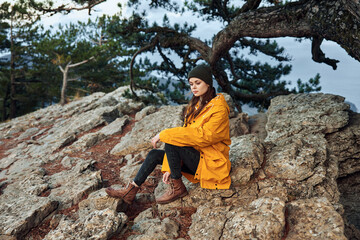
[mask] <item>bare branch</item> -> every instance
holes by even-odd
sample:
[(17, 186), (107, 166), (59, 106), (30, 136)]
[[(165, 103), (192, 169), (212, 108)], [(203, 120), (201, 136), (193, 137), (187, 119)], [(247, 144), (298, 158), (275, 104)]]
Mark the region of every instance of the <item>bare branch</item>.
[[(209, 46), (199, 39), (190, 36), (186, 34), (180, 33), (170, 28), (166, 27), (165, 27), (155, 26), (157, 27), (146, 28), (148, 29), (137, 28), (131, 29), (137, 32), (152, 33), (157, 33), (157, 37), (159, 37), (159, 42), (161, 42), (161, 46), (164, 47), (169, 47), (169, 48), (177, 46), (181, 46), (186, 45), (190, 47), (190, 50), (195, 50), (199, 52), (202, 56), (204, 60), (208, 61), (210, 56), (211, 50)], [(166, 38), (161, 38), (162, 34), (166, 34), (164, 33), (170, 33), (174, 34), (173, 39), (168, 36), (164, 37)], [(165, 41), (161, 40), (165, 39)]]
[[(308, 22), (297, 16), (306, 14), (306, 9), (302, 4), (296, 3), (289, 3), (285, 11), (282, 7), (273, 7), (261, 8), (254, 11), (246, 12), (241, 14), (232, 20), (229, 25), (217, 34), (214, 39), (212, 49), (211, 64), (213, 64), (233, 47), (234, 43), (243, 37), (269, 38), (289, 36), (296, 37), (311, 37), (312, 30)], [(289, 21), (289, 15), (290, 15), (296, 20)]]
[(77, 63), (71, 64), (68, 65), (68, 68), (72, 68), (83, 64), (86, 63), (95, 58), (93, 55), (92, 57), (91, 57), (88, 59)]
[(328, 64), (328, 65), (332, 66), (333, 70), (336, 70), (337, 68), (337, 64), (339, 61), (334, 59), (326, 58), (320, 47), (323, 40), (323, 38), (318, 36), (314, 36), (312, 42), (312, 48), (311, 50), (312, 54), (312, 58), (315, 62)]
[(241, 78), (236, 74), (234, 66), (234, 64), (231, 57), (229, 53), (227, 53), (225, 59), (226, 57), (226, 59), (229, 63), (230, 64), (230, 68), (231, 72), (234, 77), (234, 80), (231, 82), (235, 82)]
[(156, 46), (158, 50), (160, 55), (166, 63), (170, 66), (171, 66), (172, 69), (176, 69), (176, 67), (172, 61), (163, 53), (161, 48), (159, 44), (156, 45)]
[(59, 66), (58, 66), (62, 73), (63, 72), (64, 74), (65, 71), (60, 64)]
[(106, 43), (109, 41), (105, 39), (106, 40), (103, 40), (104, 36), (105, 35), (101, 35), (99, 39), (88, 38), (92, 43), (96, 45), (101, 46)]

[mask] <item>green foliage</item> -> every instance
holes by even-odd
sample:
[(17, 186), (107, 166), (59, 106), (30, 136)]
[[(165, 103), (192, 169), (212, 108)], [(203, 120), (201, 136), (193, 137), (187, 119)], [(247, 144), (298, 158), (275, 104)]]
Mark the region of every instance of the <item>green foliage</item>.
[[(93, 59), (86, 64), (70, 69), (69, 73), (68, 96), (70, 97), (87, 95), (97, 91), (110, 92), (118, 87), (128, 83), (128, 69), (130, 58), (135, 50), (124, 47), (122, 39), (117, 36), (112, 36), (108, 28), (112, 27), (119, 28), (119, 16), (104, 16), (91, 21), (61, 25), (46, 30), (40, 25), (29, 24), (25, 22), (22, 26), (19, 22), (13, 22), (12, 26), (16, 25), (21, 27), (11, 29), (16, 33), (16, 37), (12, 37), (14, 45), (10, 45), (9, 26), (7, 21), (0, 22), (1, 26), (6, 26), (0, 30), (1, 48), (7, 52), (11, 52), (14, 57), (13, 67), (10, 66), (10, 62), (0, 63), (1, 72), (0, 81), (3, 87), (0, 92), (0, 116), (3, 121), (10, 117), (11, 101), (16, 101), (16, 116), (59, 102), (62, 83), (62, 73), (58, 67), (64, 68), (69, 64), (77, 63), (87, 59)], [(9, 93), (11, 84), (11, 72), (15, 75), (16, 92), (13, 96)], [(10, 9), (8, 5), (1, 5), (6, 10)], [(9, 14), (3, 11), (3, 15)]]
[(0, 22), (0, 53), (5, 50), (10, 48), (10, 41), (7, 37), (7, 31), (10, 27), (8, 23), (4, 22)]
[[(300, 79), (297, 80), (297, 84), (298, 90), (297, 92), (302, 93), (309, 93), (313, 91), (321, 91), (321, 87), (319, 86), (320, 82), (320, 75), (318, 74), (313, 78), (312, 78), (307, 82), (303, 83)], [(296, 92), (295, 88), (293, 91)]]
[[(187, 79), (187, 73), (201, 60), (207, 61), (199, 51), (202, 47), (191, 47), (189, 43), (193, 33), (197, 26), (185, 22), (182, 26), (178, 23), (170, 24), (169, 15), (175, 13), (183, 13), (190, 10), (194, 15), (209, 23), (217, 21), (227, 24), (244, 11), (249, 11), (251, 7), (243, 8), (246, 1), (190, 0), (185, 1), (183, 6), (172, 7), (169, 0), (145, 1), (131, 0), (129, 6), (135, 9), (133, 15), (127, 19), (122, 20), (122, 30), (114, 29), (114, 33), (134, 41), (129, 41), (129, 47), (141, 50), (143, 61), (138, 59), (138, 67), (148, 73), (155, 73), (159, 80), (152, 80), (156, 87), (151, 87), (149, 82), (135, 80), (136, 85), (155, 94), (162, 92), (169, 102), (182, 103), (187, 101), (186, 94), (189, 90)], [(284, 79), (291, 71), (291, 65), (285, 63), (292, 59), (285, 54), (285, 49), (281, 47), (274, 41), (249, 38), (240, 38), (232, 47), (230, 51), (217, 60), (216, 71), (221, 72), (223, 79), (216, 79), (217, 81), (228, 82), (228, 88), (223, 90), (220, 86), (218, 90), (230, 93), (238, 106), (246, 103), (261, 109), (268, 108), (271, 98), (277, 95), (302, 92), (320, 91), (319, 75), (307, 82), (298, 81), (297, 88), (289, 89), (290, 81)], [(149, 23), (147, 16), (151, 10), (138, 14), (140, 8), (147, 4), (153, 8), (162, 8), (165, 12), (161, 23)], [(287, 1), (266, 1), (266, 5), (284, 5)], [(260, 61), (253, 61), (254, 57), (262, 60), (264, 56), (271, 59), (271, 63)], [(211, 48), (213, 41), (197, 38)], [(157, 57), (149, 58), (150, 54)], [(251, 6), (256, 8), (259, 6)]]
[[(129, 57), (133, 54), (133, 50), (129, 50), (123, 47), (119, 38), (111, 37), (108, 31), (110, 23), (116, 24), (116, 16), (112, 17), (104, 16), (93, 21), (89, 20), (87, 23), (80, 22), (63, 26), (60, 24), (57, 31), (47, 31), (46, 36), (36, 45), (43, 56), (47, 56), (48, 60), (55, 65), (65, 69), (67, 65), (74, 64), (89, 59), (94, 59), (86, 63), (70, 69), (68, 78), (70, 78), (68, 95), (70, 96), (90, 94), (97, 91), (108, 92), (113, 90), (125, 84), (128, 77), (128, 73)], [(57, 75), (62, 76), (61, 70), (58, 70)]]
[(0, 51), (11, 54), (11, 58), (10, 62), (2, 62), (0, 65), (0, 69), (2, 73), (2, 86), (4, 86), (4, 90), (0, 92), (1, 106), (0, 114), (1, 120), (23, 114), (34, 109), (29, 104), (34, 98), (29, 97), (27, 92), (29, 80), (28, 69), (30, 68), (31, 64), (29, 55), (32, 50), (31, 41), (39, 35), (37, 33), (38, 29), (35, 25), (39, 18), (32, 9), (27, 9), (27, 2), (19, 0), (20, 1), (4, 2), (0, 5), (0, 24), (1, 28), (0, 33)]
[[(193, 38), (198, 24), (181, 23), (172, 23), (169, 16), (189, 12), (210, 24), (216, 21), (226, 25), (243, 12), (250, 11), (251, 7), (244, 7), (248, 1), (190, 0), (183, 2), (167, 0), (150, 0), (146, 1), (130, 0), (126, 4), (135, 11), (128, 19), (120, 15), (104, 16), (91, 21), (61, 25), (44, 30), (41, 25), (36, 24), (42, 15), (47, 15), (59, 12), (67, 13), (72, 11), (68, 5), (46, 0), (17, 0), (15, 4), (6, 1), (0, 5), (0, 52), (12, 52), (14, 63), (11, 67), (9, 63), (0, 63), (0, 81), (3, 87), (0, 91), (1, 116), (3, 120), (10, 116), (11, 103), (16, 102), (17, 115), (59, 102), (62, 79), (60, 68), (89, 59), (93, 59), (69, 70), (68, 96), (86, 95), (98, 91), (108, 92), (126, 84), (133, 84), (134, 89), (143, 89), (144, 94), (138, 95), (139, 99), (147, 104), (182, 104), (188, 101), (189, 93), (187, 78), (188, 73), (196, 64), (208, 62), (205, 52), (212, 47), (213, 39)], [(298, 80), (296, 88), (289, 89), (289, 80), (285, 79), (291, 70), (290, 57), (285, 54), (285, 50), (274, 41), (249, 38), (240, 38), (233, 45), (230, 51), (223, 54), (212, 68), (217, 74), (215, 80), (226, 87), (217, 90), (230, 93), (237, 105), (247, 103), (260, 109), (266, 108), (272, 97), (282, 94), (317, 91), (321, 89), (318, 75), (306, 82)], [(165, 15), (156, 22), (149, 22), (151, 11), (158, 8), (162, 9)], [(89, 6), (97, 1), (81, 0), (72, 0), (78, 6)], [(285, 5), (288, 1), (276, 1), (268, 0), (261, 3), (267, 5)], [(11, 93), (11, 78), (16, 80), (16, 93)], [(129, 76), (129, 68), (132, 67), (133, 78), (131, 83)], [(124, 95), (135, 98), (134, 94), (129, 91)], [(9, 37), (10, 27), (14, 30), (14, 35)], [(272, 62), (260, 61), (264, 56)], [(252, 6), (255, 10), (259, 6)]]
[(116, 15), (112, 17), (104, 16), (93, 21), (89, 20), (86, 24), (78, 22), (80, 32), (80, 36), (84, 41), (81, 47), (77, 46), (77, 52), (72, 55), (80, 55), (86, 50), (91, 56), (95, 56), (95, 60), (81, 66), (76, 70), (77, 74), (81, 75), (83, 85), (82, 87), (91, 93), (97, 91), (109, 92), (124, 84), (128, 83), (128, 68), (131, 56), (134, 54), (135, 50), (127, 48), (126, 43), (121, 37), (112, 35), (109, 30), (112, 28), (119, 28), (119, 19)]

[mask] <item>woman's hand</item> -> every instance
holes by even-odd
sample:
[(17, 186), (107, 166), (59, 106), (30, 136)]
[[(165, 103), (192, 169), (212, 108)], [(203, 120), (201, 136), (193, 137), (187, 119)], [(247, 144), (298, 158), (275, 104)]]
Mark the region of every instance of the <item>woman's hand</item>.
[(151, 142), (153, 147), (156, 148), (158, 147), (156, 145), (160, 140), (159, 134), (156, 135), (156, 136), (152, 138)]
[(165, 184), (169, 184), (170, 182), (169, 178), (170, 176), (170, 172), (165, 172), (163, 175), (163, 179), (162, 179)]

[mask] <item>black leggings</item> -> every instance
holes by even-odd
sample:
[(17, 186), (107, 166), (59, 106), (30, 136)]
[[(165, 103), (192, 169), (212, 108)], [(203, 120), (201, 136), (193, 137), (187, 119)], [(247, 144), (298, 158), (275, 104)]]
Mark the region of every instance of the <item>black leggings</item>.
[(165, 144), (165, 150), (154, 149), (149, 152), (140, 169), (133, 181), (139, 186), (144, 183), (146, 179), (152, 172), (158, 164), (162, 164), (165, 152), (166, 153), (171, 173), (170, 176), (173, 179), (178, 179), (182, 177), (181, 171), (194, 175), (196, 172), (199, 162), (200, 154), (197, 150), (192, 147), (180, 147), (169, 144)]

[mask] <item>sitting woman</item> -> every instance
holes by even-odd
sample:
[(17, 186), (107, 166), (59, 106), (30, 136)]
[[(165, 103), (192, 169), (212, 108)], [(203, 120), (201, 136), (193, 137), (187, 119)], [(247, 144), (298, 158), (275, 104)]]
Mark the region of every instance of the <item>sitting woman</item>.
[(156, 202), (162, 204), (169, 203), (188, 194), (187, 190), (182, 181), (182, 174), (193, 183), (200, 182), (201, 188), (214, 189), (229, 189), (231, 182), (229, 174), (231, 165), (229, 158), (229, 146), (231, 142), (229, 135), (229, 108), (222, 94), (216, 94), (215, 89), (212, 83), (212, 76), (210, 67), (203, 65), (199, 65), (190, 71), (188, 79), (193, 96), (189, 103), (185, 112), (183, 127), (167, 128), (152, 138), (151, 142), (154, 148), (159, 141), (165, 142), (165, 150), (154, 149), (149, 152), (135, 178), (124, 189), (116, 190), (110, 187), (106, 189), (107, 194), (112, 197), (123, 199), (126, 203), (131, 204), (140, 187), (155, 168), (157, 164), (162, 164), (163, 182), (169, 185), (168, 190), (160, 197), (156, 199)]

